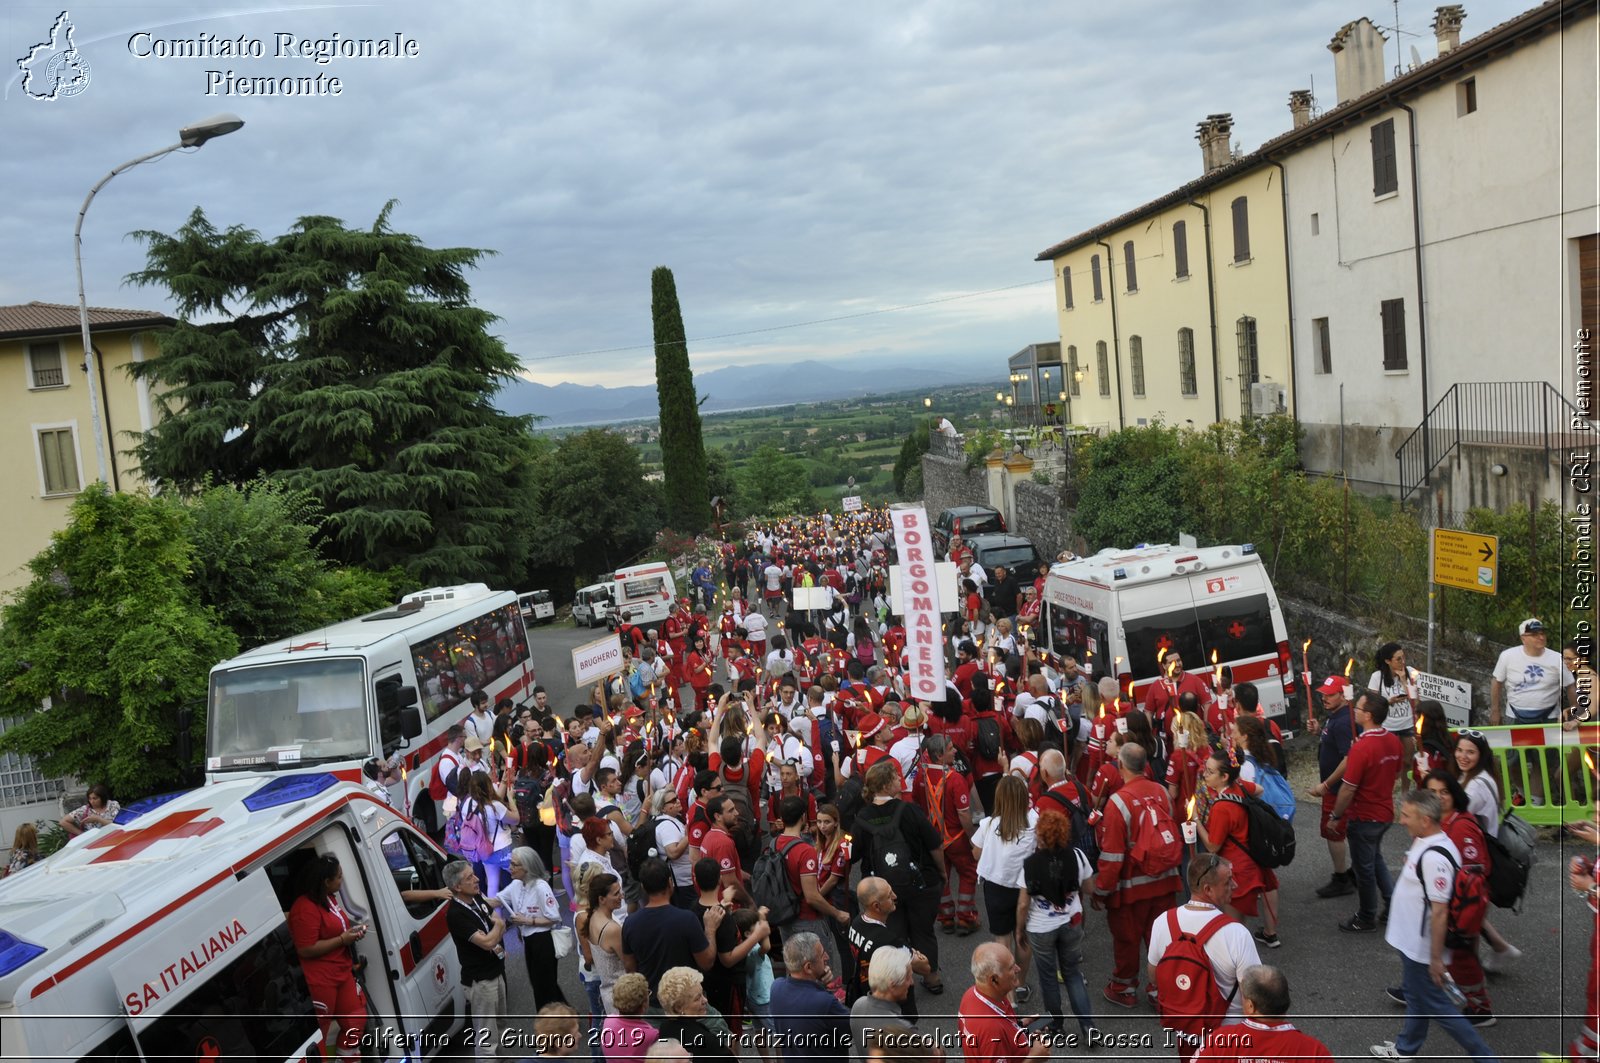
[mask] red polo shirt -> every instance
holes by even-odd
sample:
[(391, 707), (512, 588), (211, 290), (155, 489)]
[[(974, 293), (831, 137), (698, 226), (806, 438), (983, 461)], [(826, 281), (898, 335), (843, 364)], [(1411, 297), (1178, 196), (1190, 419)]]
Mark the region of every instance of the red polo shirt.
[(995, 1001), (985, 996), (974, 986), (963, 995), (959, 1012), (959, 1029), (965, 1063), (1008, 1063), (1026, 1058), (1029, 1049), (1028, 1036), (1019, 1024), (1013, 1007), (1009, 1001)]
[(1393, 822), (1393, 791), (1401, 766), (1402, 746), (1398, 737), (1380, 725), (1362, 732), (1350, 747), (1343, 785), (1356, 787), (1355, 796), (1345, 812), (1350, 820), (1369, 822)]
[(730, 835), (720, 828), (714, 827), (705, 833), (700, 846), (702, 858), (709, 858), (717, 861), (719, 870), (724, 873), (731, 872), (742, 877), (742, 871), (736, 847)]

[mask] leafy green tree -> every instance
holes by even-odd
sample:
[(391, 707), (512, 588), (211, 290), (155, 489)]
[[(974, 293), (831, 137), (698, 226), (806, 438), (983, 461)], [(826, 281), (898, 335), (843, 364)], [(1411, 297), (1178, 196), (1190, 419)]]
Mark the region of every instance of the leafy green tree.
[(589, 574), (614, 569), (647, 547), (661, 526), (661, 499), (651, 483), (645, 481), (637, 451), (620, 435), (606, 430), (594, 429), (568, 435), (543, 455), (538, 463), (538, 486), (533, 529), (532, 563)]
[(812, 487), (805, 463), (796, 457), (784, 454), (771, 445), (762, 445), (753, 455), (738, 475), (741, 500), (745, 511), (755, 515), (781, 515), (791, 513), (813, 513), (819, 509), (817, 495)]
[(0, 710), (25, 719), (0, 737), (0, 750), (31, 755), (44, 773), (106, 782), (123, 801), (183, 784), (188, 766), (181, 759), (176, 735), (180, 707), (204, 704), (209, 668), (238, 652), (238, 640), (190, 582), (195, 560), (189, 513), (175, 497), (111, 493), (98, 484), (83, 492), (72, 506), (70, 522), (29, 565), (33, 578), (0, 615)]
[(129, 279), (170, 293), (181, 320), (163, 339), (160, 353), (132, 370), (156, 385), (162, 420), (134, 449), (147, 476), (182, 492), (200, 491), (209, 478), (241, 485), (262, 475), (312, 495), (326, 512), (325, 547), (337, 560), (377, 570), (400, 566), (414, 582), (502, 581), (526, 555), (525, 514), (517, 508), (531, 471), (527, 418), (510, 417), (492, 406), (494, 395), (521, 367), (489, 329), (496, 318), (472, 305), (465, 273), (489, 252), (468, 248), (435, 249), (390, 228), (391, 201), (368, 230), (348, 229), (338, 219), (311, 215), (271, 241), (237, 225), (219, 232), (198, 208), (174, 235), (144, 231), (148, 265)]
[(707, 479), (707, 459), (703, 443), (701, 420), (674, 277), (670, 269), (662, 265), (652, 272), (652, 304), (663, 470), (665, 475), (666, 525), (689, 534), (698, 533), (710, 523), (710, 494)]
[(708, 490), (711, 497), (723, 499), (724, 520), (733, 517), (737, 511), (737, 487), (732, 470), (728, 449), (713, 447), (706, 451), (707, 463)]
[(929, 425), (925, 419), (905, 438), (892, 470), (892, 481), (895, 493), (903, 498), (912, 497), (907, 490), (909, 477), (913, 469), (918, 470), (918, 486), (921, 482), (920, 469), (922, 456), (927, 453), (930, 446)]
[(1176, 542), (1177, 533), (1191, 529), (1190, 498), (1192, 492), (1180, 451), (1180, 438), (1178, 430), (1158, 424), (1147, 427), (1126, 429), (1103, 437), (1091, 437), (1081, 452), (1080, 502), (1076, 514), (1076, 530), (1087, 540), (1093, 552), (1108, 546), (1125, 547), (1137, 542)]

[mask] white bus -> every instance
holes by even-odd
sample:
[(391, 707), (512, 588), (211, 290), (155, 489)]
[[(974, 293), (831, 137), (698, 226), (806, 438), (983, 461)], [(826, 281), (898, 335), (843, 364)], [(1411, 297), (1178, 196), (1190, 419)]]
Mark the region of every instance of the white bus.
[(395, 607), (258, 647), (212, 668), (208, 695), (206, 777), (209, 784), (245, 775), (318, 770), (357, 782), (368, 759), (404, 752), (404, 809), (431, 833), (441, 826), (427, 786), (448, 727), (466, 719), (473, 691), (486, 690), (491, 704), (532, 690), (535, 675), (516, 593), (471, 584), (425, 590), (408, 595)]

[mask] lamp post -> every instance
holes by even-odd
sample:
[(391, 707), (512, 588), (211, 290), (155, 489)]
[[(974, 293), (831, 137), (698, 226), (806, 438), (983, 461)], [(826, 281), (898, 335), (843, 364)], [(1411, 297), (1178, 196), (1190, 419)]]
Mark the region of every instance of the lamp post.
[(154, 160), (185, 147), (198, 148), (209, 140), (235, 131), (243, 126), (243, 120), (229, 113), (222, 113), (181, 129), (177, 143), (135, 158), (116, 167), (90, 189), (78, 213), (74, 233), (74, 253), (78, 287), (79, 318), (96, 458), (100, 482), (109, 482), (104, 437), (97, 391), (97, 371), (90, 333), (90, 327), (83, 274), (81, 247), (81, 234), (84, 218), (96, 194), (117, 175), (137, 165)]

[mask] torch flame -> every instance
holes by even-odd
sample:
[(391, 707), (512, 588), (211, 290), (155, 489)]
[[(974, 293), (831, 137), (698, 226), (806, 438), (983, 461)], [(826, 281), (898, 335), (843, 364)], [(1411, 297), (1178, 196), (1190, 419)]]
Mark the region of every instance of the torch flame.
[(1583, 750), (1583, 758), (1586, 765), (1591, 772), (1595, 772), (1596, 768), (1595, 760), (1588, 749)]
[(1166, 656), (1169, 651), (1168, 648), (1164, 646), (1158, 649), (1157, 661), (1159, 666), (1163, 663)]
[(1416, 720), (1415, 728), (1418, 735), (1420, 737), (1423, 731), (1424, 719), (1419, 715)]
[(1192, 820), (1194, 816), (1194, 811), (1197, 795), (1192, 795), (1188, 801), (1186, 807), (1186, 819)]
[(1304, 641), (1302, 648), (1303, 657), (1305, 655), (1313, 641), (1313, 640), (1309, 638)]
[(1354, 663), (1353, 657), (1350, 657), (1347, 662), (1347, 665), (1344, 671), (1344, 677), (1348, 679), (1350, 677)]

